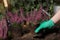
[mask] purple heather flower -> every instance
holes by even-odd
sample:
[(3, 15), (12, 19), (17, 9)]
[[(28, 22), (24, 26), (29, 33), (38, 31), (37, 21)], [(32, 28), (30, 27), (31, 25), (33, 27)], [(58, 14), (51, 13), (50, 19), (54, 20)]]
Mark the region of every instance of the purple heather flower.
[(26, 14), (26, 22), (30, 22), (30, 16), (28, 11)]
[(2, 28), (3, 24), (2, 26), (2, 21), (0, 21), (0, 38), (3, 38), (3, 32)]
[(2, 28), (3, 26), (3, 32), (4, 30), (3, 34), (4, 32), (3, 38), (6, 38), (8, 29), (6, 19), (4, 17), (2, 20), (3, 24)]
[[(32, 22), (35, 23), (35, 18), (37, 14), (37, 10), (35, 9), (34, 8), (32, 15)], [(36, 21), (37, 21), (37, 20), (36, 19)]]
[(24, 17), (24, 12), (23, 8), (20, 8), (20, 15), (22, 19), (22, 20), (26, 20), (25, 15)]
[(0, 38), (6, 38), (7, 36), (7, 32), (8, 30), (6, 20), (5, 18), (2, 18), (2, 20), (0, 20)]

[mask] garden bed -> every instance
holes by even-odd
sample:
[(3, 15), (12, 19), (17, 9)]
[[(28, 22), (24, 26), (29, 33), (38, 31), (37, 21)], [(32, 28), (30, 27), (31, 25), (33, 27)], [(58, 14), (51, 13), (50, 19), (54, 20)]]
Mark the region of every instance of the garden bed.
[[(53, 10), (53, 6), (57, 3), (59, 2), (55, 0), (8, 0), (8, 8), (6, 8), (3, 6), (3, 2), (1, 0), (0, 3), (0, 14), (1, 12), (0, 17), (0, 23), (1, 31), (0, 29), (1, 33), (1, 36), (0, 34), (1, 38), (1, 39), (6, 40), (60, 40), (60, 23), (56, 24), (53, 28), (49, 29), (48, 28), (44, 29), (41, 29), (39, 33), (36, 34), (34, 31), (43, 21), (46, 21), (50, 19), (54, 14)], [(6, 27), (4, 29), (1, 27)], [(3, 17), (3, 18), (2, 19), (2, 17)], [(1, 23), (2, 23), (2, 24), (1, 25)]]

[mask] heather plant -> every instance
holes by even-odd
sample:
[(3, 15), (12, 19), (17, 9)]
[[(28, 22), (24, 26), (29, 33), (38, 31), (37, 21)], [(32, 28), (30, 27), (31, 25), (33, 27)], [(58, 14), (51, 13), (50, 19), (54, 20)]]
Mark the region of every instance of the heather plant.
[[(41, 7), (40, 5), (39, 10), (33, 9), (35, 10), (32, 10), (29, 12), (24, 13), (24, 9), (22, 8), (20, 8), (19, 14), (18, 12), (14, 13), (8, 11), (7, 16), (8, 14), (8, 19), (9, 19), (11, 23), (16, 23), (14, 22), (18, 23), (20, 22), (21, 23), (22, 21), (22, 24), (25, 20), (27, 23), (31, 23), (36, 24), (34, 23), (39, 24), (36, 22), (43, 18), (45, 17), (43, 16), (47, 16), (42, 10), (42, 5)], [(25, 14), (25, 15), (24, 16), (24, 14)]]

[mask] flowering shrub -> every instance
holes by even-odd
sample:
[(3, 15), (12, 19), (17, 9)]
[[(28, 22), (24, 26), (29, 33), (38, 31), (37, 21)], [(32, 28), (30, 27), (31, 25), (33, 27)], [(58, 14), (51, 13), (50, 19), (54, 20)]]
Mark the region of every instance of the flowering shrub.
[[(45, 16), (47, 16), (42, 10), (42, 6), (40, 6), (40, 7), (37, 11), (36, 9), (29, 11), (31, 12), (24, 13), (24, 9), (22, 8), (20, 8), (19, 14), (18, 12), (14, 13), (8, 11), (7, 16), (8, 14), (8, 19), (9, 19), (11, 23), (21, 23), (22, 21), (22, 24), (25, 20), (27, 23), (38, 24), (37, 22), (42, 19), (44, 19)], [(25, 14), (25, 15), (24, 16), (24, 14)]]

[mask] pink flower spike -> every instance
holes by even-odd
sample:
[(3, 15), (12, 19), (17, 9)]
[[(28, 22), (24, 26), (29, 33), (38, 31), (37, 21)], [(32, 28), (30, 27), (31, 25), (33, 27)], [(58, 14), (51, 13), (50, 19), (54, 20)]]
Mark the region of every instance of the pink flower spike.
[(33, 11), (31, 9), (30, 16), (30, 22), (32, 22), (33, 15)]
[(17, 23), (23, 22), (20, 20), (22, 20), (21, 17), (18, 17)]
[(42, 14), (42, 7), (38, 9), (40, 10), (37, 11), (37, 14), (35, 20), (40, 20), (42, 15), (41, 12)]
[(25, 20), (26, 19), (23, 14), (24, 14), (24, 12), (23, 8), (20, 8), (20, 15), (23, 20)]
[(5, 17), (3, 20), (3, 25), (4, 23), (3, 27), (4, 31), (4, 37), (3, 35), (4, 40), (7, 36), (7, 34), (8, 29), (7, 25)]
[(35, 10), (34, 8), (33, 13), (32, 22), (35, 22), (35, 18), (37, 14), (36, 8)]
[(3, 34), (2, 25), (2, 21), (0, 21), (0, 38), (3, 38)]
[(14, 21), (17, 22), (18, 18), (18, 13), (15, 13), (14, 16)]
[(30, 22), (30, 17), (28, 11), (26, 14), (26, 22)]
[(10, 17), (12, 17), (13, 16), (11, 12), (8, 11), (7, 15)]
[(15, 21), (14, 16), (13, 16), (9, 19), (11, 23), (14, 23)]

